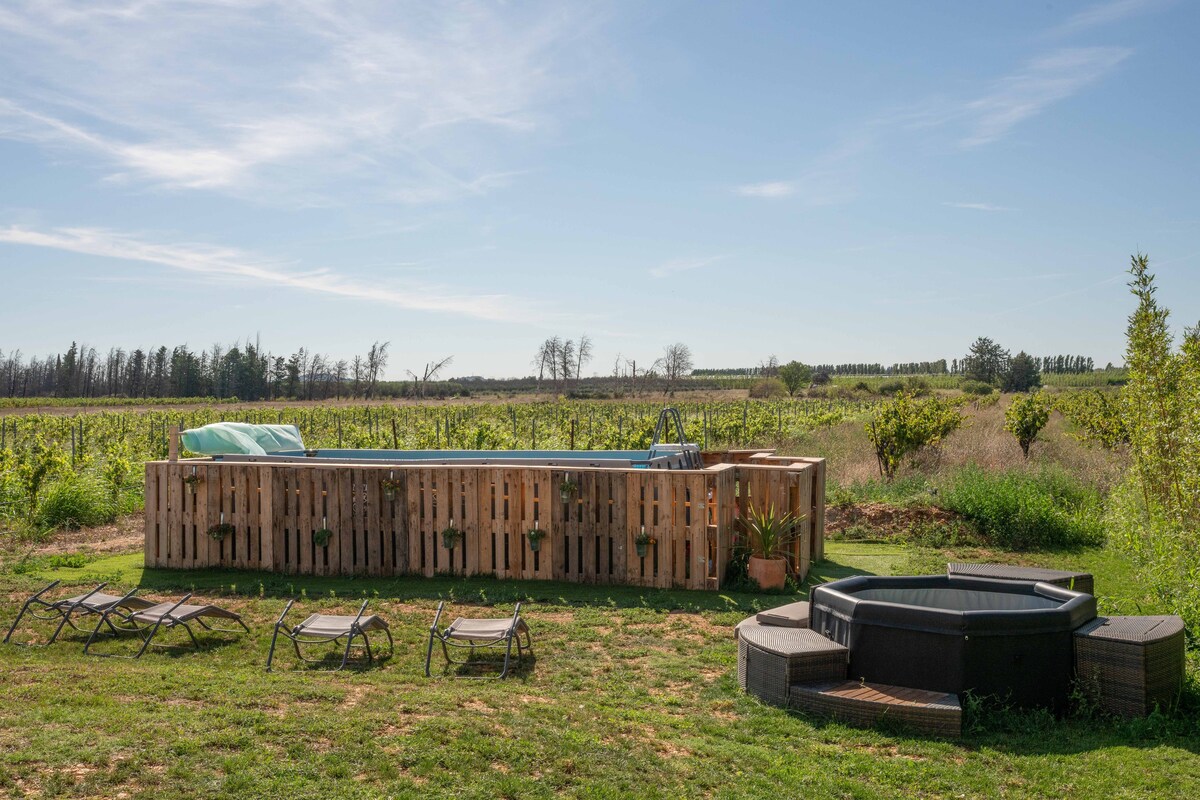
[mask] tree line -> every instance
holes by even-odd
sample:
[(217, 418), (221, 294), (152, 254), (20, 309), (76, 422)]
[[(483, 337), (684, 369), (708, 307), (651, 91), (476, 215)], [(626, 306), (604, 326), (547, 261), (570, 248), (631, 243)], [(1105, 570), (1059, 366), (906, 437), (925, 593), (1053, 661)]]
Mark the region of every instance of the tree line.
[[(126, 349), (112, 348), (102, 355), (95, 348), (73, 342), (65, 353), (25, 359), (20, 350), (0, 352), (0, 397), (91, 397), (120, 396), (146, 398), (179, 397), (238, 398), (244, 400), (358, 398), (370, 399), (378, 393), (388, 358), (389, 342), (374, 342), (366, 352), (351, 359), (336, 359), (303, 347), (288, 356), (274, 355), (255, 340), (228, 346), (217, 344), (205, 351), (193, 351), (186, 345)], [(425, 374), (424, 381), (436, 379), (436, 369), (433, 375)], [(416, 385), (423, 379), (410, 372)]]

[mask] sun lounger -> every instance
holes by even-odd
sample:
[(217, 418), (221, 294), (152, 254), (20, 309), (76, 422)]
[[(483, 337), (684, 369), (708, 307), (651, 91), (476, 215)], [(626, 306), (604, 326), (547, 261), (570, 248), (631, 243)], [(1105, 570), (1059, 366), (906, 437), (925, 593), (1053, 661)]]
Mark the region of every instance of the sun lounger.
[[(501, 671), (497, 677), (502, 678), (507, 675), (510, 665), (513, 645), (516, 644), (518, 664), (523, 659), (524, 651), (532, 648), (529, 627), (520, 616), (521, 603), (517, 604), (512, 617), (499, 619), (477, 619), (457, 618), (444, 631), (438, 627), (444, 606), (444, 602), (439, 602), (434, 622), (431, 626), (425, 668), (426, 677), (430, 676), (431, 659), (435, 642), (440, 642), (447, 664), (464, 664), (474, 657), (477, 649), (503, 646), (505, 650), (504, 662)], [(451, 656), (450, 648), (465, 648), (469, 651), (464, 661), (455, 661)], [(468, 677), (489, 677), (485, 676), (463, 676)]]
[(364, 616), (369, 601), (364, 600), (357, 615), (329, 615), (313, 614), (297, 625), (290, 627), (283, 621), (295, 602), (293, 598), (287, 604), (276, 622), (266, 667), (270, 672), (277, 641), (280, 634), (292, 641), (298, 659), (310, 663), (317, 663), (323, 659), (304, 658), (300, 645), (330, 643), (345, 639), (345, 646), (339, 670), (347, 665), (355, 638), (361, 638), (369, 663), (374, 660), (368, 632), (382, 632), (386, 635), (390, 649), (395, 648), (388, 623), (377, 615)]
[[(180, 626), (188, 633), (193, 647), (199, 650), (199, 644), (190, 623), (195, 622), (206, 631), (240, 633), (237, 628), (218, 627), (208, 623), (209, 619), (222, 619), (235, 621), (245, 633), (250, 631), (237, 613), (209, 604), (187, 604), (193, 594), (187, 594), (180, 600), (157, 603), (144, 608), (130, 611), (123, 610), (122, 605), (133, 594), (132, 592), (119, 602), (103, 612), (100, 619), (85, 645), (84, 652), (108, 657), (139, 658), (150, 646), (157, 633), (162, 629), (170, 630)], [(142, 645), (135, 655), (125, 656), (114, 654), (90, 653), (90, 649), (101, 629), (107, 623), (112, 634), (133, 633), (143, 638)]]
[(127, 610), (136, 610), (150, 607), (155, 603), (136, 597), (132, 591), (123, 597), (102, 593), (107, 584), (102, 582), (90, 591), (83, 594), (51, 601), (43, 597), (58, 586), (62, 581), (56, 580), (26, 600), (20, 612), (2, 641), (7, 644), (26, 613), (39, 620), (60, 620), (46, 644), (52, 644), (66, 626), (79, 630), (72, 618), (73, 615), (83, 616), (101, 614), (118, 605)]

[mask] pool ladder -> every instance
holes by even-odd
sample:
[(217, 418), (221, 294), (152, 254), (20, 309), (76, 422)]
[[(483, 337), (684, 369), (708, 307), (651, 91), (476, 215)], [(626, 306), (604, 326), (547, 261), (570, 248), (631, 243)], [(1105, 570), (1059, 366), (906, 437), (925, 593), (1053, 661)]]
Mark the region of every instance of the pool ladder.
[(681, 455), (685, 462), (687, 469), (703, 469), (703, 464), (699, 449), (687, 442), (681, 417), (677, 409), (673, 407), (664, 407), (660, 412), (654, 431), (651, 448), (660, 443), (661, 438), (666, 429), (668, 422), (673, 422), (677, 432)]

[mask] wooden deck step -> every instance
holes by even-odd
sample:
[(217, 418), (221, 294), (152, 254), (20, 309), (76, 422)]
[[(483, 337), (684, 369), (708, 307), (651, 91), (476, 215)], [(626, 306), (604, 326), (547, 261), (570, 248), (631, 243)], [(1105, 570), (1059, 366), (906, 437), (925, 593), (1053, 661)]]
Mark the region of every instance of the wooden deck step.
[(957, 695), (948, 693), (850, 680), (827, 682), (793, 684), (790, 691), (789, 704), (792, 709), (832, 717), (849, 725), (870, 726), (886, 719), (899, 722), (908, 727), (929, 734), (957, 737), (961, 734), (962, 710)]

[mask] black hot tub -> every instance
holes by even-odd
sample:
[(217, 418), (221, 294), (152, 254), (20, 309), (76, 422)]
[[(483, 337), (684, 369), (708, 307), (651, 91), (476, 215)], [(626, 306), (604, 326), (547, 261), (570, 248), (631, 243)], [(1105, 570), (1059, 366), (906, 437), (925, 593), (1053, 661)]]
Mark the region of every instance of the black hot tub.
[(1096, 616), (1095, 597), (1044, 583), (1001, 581), (943, 575), (923, 577), (855, 576), (815, 587), (811, 594), (810, 628), (850, 649), (849, 678), (937, 691), (991, 695), (1020, 706), (1049, 706), (1060, 711), (1065, 709), (1073, 669), (1072, 631)]

